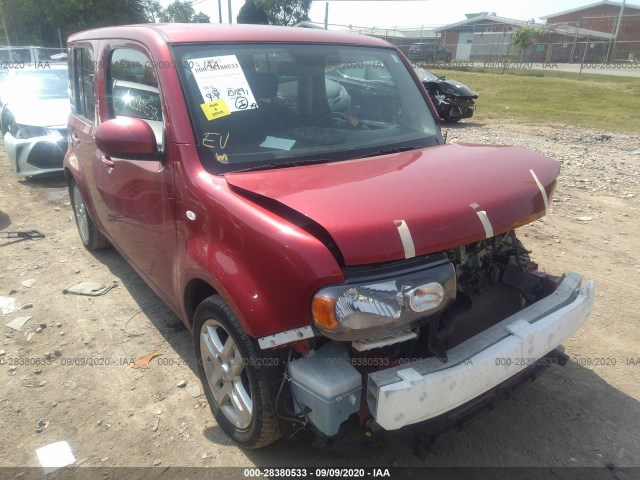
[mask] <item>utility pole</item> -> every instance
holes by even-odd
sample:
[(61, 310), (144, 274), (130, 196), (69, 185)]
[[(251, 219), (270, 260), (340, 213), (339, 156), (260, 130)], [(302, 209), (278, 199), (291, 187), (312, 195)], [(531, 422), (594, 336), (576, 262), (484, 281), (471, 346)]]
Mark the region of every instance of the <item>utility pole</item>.
[(228, 14), (229, 24), (232, 24), (232, 7), (231, 0), (228, 0)]
[(329, 7), (329, 3), (327, 2), (325, 2), (325, 13), (324, 26), (325, 30), (328, 30), (328, 25)]
[(221, 4), (222, 0), (218, 0), (218, 7), (219, 19), (219, 23), (222, 24), (222, 8)]
[(617, 44), (619, 31), (625, 6), (625, 1), (627, 0), (622, 0), (622, 2), (619, 15), (614, 37), (613, 48), (611, 53), (611, 57), (615, 56), (615, 52)]

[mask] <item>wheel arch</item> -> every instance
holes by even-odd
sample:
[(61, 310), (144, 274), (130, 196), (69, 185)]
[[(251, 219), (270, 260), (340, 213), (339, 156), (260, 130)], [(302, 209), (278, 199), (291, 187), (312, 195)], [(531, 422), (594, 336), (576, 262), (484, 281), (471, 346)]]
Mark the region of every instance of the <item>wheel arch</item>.
[(75, 178), (69, 167), (65, 166), (63, 169), (63, 174), (65, 179), (65, 183), (68, 189), (71, 185), (71, 180), (75, 181)]
[(184, 290), (183, 299), (183, 307), (186, 315), (186, 319), (190, 328), (193, 328), (193, 321), (195, 310), (202, 301), (211, 296), (219, 293), (210, 283), (200, 278), (192, 278), (187, 284)]

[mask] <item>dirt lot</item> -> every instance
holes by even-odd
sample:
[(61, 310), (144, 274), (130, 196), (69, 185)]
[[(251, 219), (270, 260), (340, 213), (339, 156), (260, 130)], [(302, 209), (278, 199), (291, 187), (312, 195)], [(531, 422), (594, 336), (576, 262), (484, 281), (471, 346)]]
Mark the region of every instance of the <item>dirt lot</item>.
[[(415, 433), (420, 426), (386, 434), (383, 440), (366, 449), (345, 442), (332, 450), (317, 448), (306, 438), (284, 441), (261, 451), (244, 451), (231, 444), (216, 424), (202, 396), (196, 397), (198, 381), (191, 366), (193, 351), (189, 332), (113, 249), (91, 254), (80, 244), (62, 177), (18, 181), (8, 165), (4, 150), (0, 159), (0, 228), (4, 231), (36, 229), (46, 234), (45, 239), (17, 242), (0, 238), (0, 295), (14, 297), (19, 305), (33, 306), (1, 317), (3, 325), (20, 316), (33, 316), (20, 333), (3, 327), (0, 363), (0, 466), (39, 466), (35, 449), (52, 442), (68, 440), (79, 465), (94, 467), (131, 466), (367, 466), (640, 466), (640, 296), (638, 292), (640, 268), (640, 137), (554, 125), (482, 124), (472, 122), (449, 128), (448, 140), (522, 145), (556, 157), (562, 164), (561, 178), (548, 217), (522, 229), (521, 237), (535, 259), (547, 272), (578, 271), (596, 280), (596, 305), (588, 324), (563, 346), (573, 360), (565, 367), (556, 366), (497, 409), (485, 415), (460, 432), (445, 437), (425, 460), (415, 455)], [(63, 294), (62, 290), (82, 280), (108, 284), (115, 280), (119, 285), (105, 295), (94, 298)], [(146, 371), (129, 367), (128, 362), (156, 349), (162, 351)], [(53, 362), (37, 365), (47, 353)], [(68, 364), (75, 362), (97, 361), (100, 365)], [(614, 470), (609, 478), (623, 478)], [(177, 387), (179, 381), (187, 382), (186, 388)]]

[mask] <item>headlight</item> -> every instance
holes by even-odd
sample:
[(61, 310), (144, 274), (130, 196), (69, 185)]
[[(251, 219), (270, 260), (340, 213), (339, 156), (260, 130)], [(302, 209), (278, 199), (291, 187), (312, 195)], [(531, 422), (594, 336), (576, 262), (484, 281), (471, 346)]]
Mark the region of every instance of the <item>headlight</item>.
[(64, 137), (55, 129), (48, 129), (43, 127), (27, 125), (16, 124), (12, 126), (12, 134), (18, 139), (25, 139), (37, 137), (49, 137), (49, 140), (55, 143)]
[(445, 308), (456, 298), (456, 284), (455, 269), (449, 261), (443, 260), (410, 272), (377, 280), (356, 282), (321, 289), (315, 295), (312, 304), (312, 312), (315, 325), (324, 335), (337, 340), (361, 340), (382, 337), (405, 330), (439, 312)]

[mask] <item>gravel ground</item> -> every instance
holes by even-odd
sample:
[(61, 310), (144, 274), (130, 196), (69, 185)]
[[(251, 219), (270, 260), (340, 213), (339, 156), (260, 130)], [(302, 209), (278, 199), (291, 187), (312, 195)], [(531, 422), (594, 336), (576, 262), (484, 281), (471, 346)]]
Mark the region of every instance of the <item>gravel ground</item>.
[[(610, 466), (606, 478), (621, 478), (623, 467), (640, 466), (640, 354), (640, 296), (637, 290), (640, 267), (639, 213), (640, 137), (555, 125), (531, 125), (469, 122), (447, 128), (449, 141), (522, 145), (557, 158), (563, 164), (560, 180), (548, 217), (521, 229), (521, 238), (534, 258), (547, 272), (578, 271), (596, 280), (597, 298), (589, 323), (563, 345), (571, 360), (566, 367), (554, 367), (503, 405), (486, 414), (460, 432), (446, 436), (426, 458), (416, 454), (415, 435), (420, 425), (386, 434), (381, 441), (363, 449), (355, 439), (344, 440), (331, 449), (319, 448), (305, 436), (258, 451), (244, 451), (231, 444), (216, 424), (200, 392), (192, 365), (193, 353), (190, 334), (113, 249), (93, 254), (84, 250), (78, 239), (62, 178), (18, 180), (10, 170), (4, 152), (0, 158), (0, 228), (4, 231), (39, 229), (47, 238), (16, 243), (0, 238), (0, 295), (11, 295), (24, 309), (1, 317), (4, 324), (20, 316), (32, 316), (20, 333), (4, 327), (0, 355), (0, 453), (0, 467), (39, 466), (34, 449), (64, 439), (71, 445), (78, 466), (104, 468), (118, 466), (407, 466)], [(94, 298), (66, 295), (61, 290), (82, 280), (108, 284), (115, 280), (119, 285), (103, 296)], [(156, 349), (162, 353), (144, 370), (130, 368), (130, 361)], [(109, 365), (63, 365), (63, 359), (109, 359)], [(32, 364), (50, 354), (53, 362)]]

